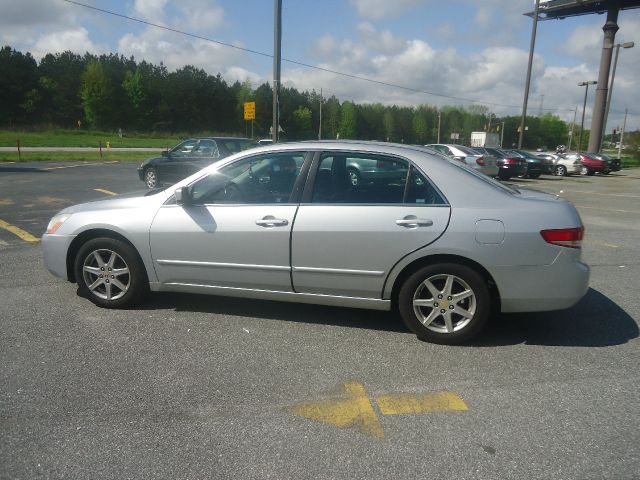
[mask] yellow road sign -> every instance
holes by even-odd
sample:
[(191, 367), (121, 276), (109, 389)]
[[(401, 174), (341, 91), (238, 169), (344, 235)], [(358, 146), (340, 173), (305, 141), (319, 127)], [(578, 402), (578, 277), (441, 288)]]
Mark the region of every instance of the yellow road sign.
[(255, 102), (245, 102), (244, 105), (244, 119), (247, 120), (254, 120), (255, 118)]

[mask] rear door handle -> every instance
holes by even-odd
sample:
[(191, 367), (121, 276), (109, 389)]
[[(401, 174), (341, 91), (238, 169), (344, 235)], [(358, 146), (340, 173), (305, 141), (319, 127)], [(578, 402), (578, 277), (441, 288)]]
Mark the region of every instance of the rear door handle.
[(396, 220), (396, 224), (399, 226), (408, 227), (427, 227), (433, 225), (433, 221), (429, 219), (416, 218), (418, 217), (412, 215), (402, 218), (404, 219)]
[(269, 215), (255, 221), (256, 225), (266, 227), (285, 226), (289, 223), (287, 219), (280, 219)]

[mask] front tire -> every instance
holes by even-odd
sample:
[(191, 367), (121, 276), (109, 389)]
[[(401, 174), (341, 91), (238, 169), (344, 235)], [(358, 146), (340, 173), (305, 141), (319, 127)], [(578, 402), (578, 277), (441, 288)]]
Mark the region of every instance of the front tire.
[(159, 178), (156, 169), (152, 167), (148, 167), (148, 168), (144, 170), (144, 180), (147, 188), (151, 189), (158, 188), (160, 184)]
[(590, 171), (587, 167), (583, 165), (580, 170), (580, 174), (583, 175), (589, 175)]
[(490, 312), (490, 297), (487, 283), (479, 273), (467, 266), (451, 263), (442, 263), (421, 268), (409, 277), (401, 287), (398, 297), (398, 305), (401, 316), (408, 328), (422, 340), (434, 343), (451, 345), (466, 342), (478, 334), (487, 322)]
[(97, 305), (104, 308), (119, 308), (131, 306), (138, 302), (148, 290), (148, 283), (145, 270), (134, 248), (121, 240), (105, 237), (89, 240), (79, 250), (76, 256), (74, 265), (75, 277), (81, 294)]
[(567, 168), (563, 165), (557, 165), (555, 168), (555, 175), (560, 176), (566, 176), (567, 174)]

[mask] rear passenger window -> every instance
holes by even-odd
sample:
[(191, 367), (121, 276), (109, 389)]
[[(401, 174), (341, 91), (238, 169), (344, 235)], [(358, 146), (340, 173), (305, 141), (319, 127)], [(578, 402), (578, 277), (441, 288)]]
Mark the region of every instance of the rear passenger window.
[(322, 154), (318, 171), (317, 171), (311, 203), (342, 204), (444, 204), (442, 198), (425, 177), (405, 160), (381, 155), (371, 155), (342, 152)]

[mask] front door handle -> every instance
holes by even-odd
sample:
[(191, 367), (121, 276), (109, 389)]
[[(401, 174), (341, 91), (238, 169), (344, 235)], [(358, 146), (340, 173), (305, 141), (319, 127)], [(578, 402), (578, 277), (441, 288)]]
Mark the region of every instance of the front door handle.
[(433, 225), (433, 221), (429, 219), (425, 219), (419, 218), (413, 215), (409, 215), (400, 220), (396, 220), (396, 225), (410, 228), (421, 227), (428, 227)]
[(288, 225), (288, 219), (282, 219), (276, 218), (273, 216), (269, 215), (255, 221), (256, 225), (265, 227), (284, 226)]

